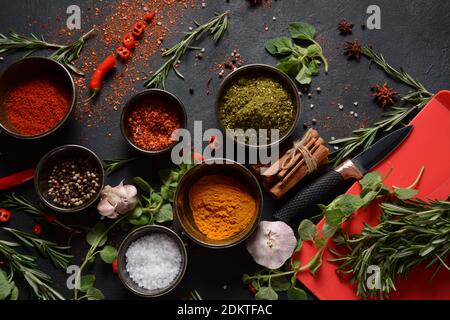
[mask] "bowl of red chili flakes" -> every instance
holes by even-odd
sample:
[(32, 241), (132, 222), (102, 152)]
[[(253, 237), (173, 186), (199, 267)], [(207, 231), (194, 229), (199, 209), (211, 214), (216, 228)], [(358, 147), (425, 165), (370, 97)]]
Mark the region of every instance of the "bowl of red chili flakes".
[(187, 118), (186, 111), (181, 101), (174, 95), (168, 91), (157, 89), (149, 89), (141, 92), (132, 97), (127, 103), (122, 112), (121, 121), (121, 129), (123, 137), (135, 150), (148, 155), (159, 155), (171, 151), (176, 142), (173, 139), (173, 135), (176, 130), (186, 128)]
[(30, 57), (17, 61), (10, 66), (0, 75), (0, 129), (14, 138), (30, 140), (44, 137), (58, 130), (70, 116), (76, 103), (76, 92), (72, 76), (66, 68), (59, 63), (51, 59), (43, 57)]

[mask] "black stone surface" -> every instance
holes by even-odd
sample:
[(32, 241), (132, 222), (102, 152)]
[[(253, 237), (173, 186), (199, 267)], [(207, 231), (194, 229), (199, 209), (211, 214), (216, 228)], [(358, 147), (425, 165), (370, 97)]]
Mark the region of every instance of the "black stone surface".
[[(343, 42), (358, 38), (363, 44), (370, 44), (394, 66), (402, 66), (433, 92), (448, 88), (450, 69), (450, 36), (450, 1), (392, 1), (388, 0), (368, 1), (281, 0), (273, 1), (271, 6), (250, 6), (250, 1), (238, 0), (206, 0), (206, 7), (202, 9), (198, 0), (195, 9), (188, 9), (182, 17), (185, 29), (193, 19), (205, 21), (215, 13), (230, 9), (231, 23), (228, 35), (215, 48), (207, 38), (199, 45), (207, 49), (202, 61), (194, 66), (194, 53), (184, 56), (181, 70), (186, 78), (183, 82), (171, 74), (166, 88), (178, 96), (187, 107), (189, 128), (192, 128), (194, 120), (203, 120), (203, 128), (216, 128), (217, 124), (214, 111), (214, 94), (220, 82), (217, 71), (211, 71), (214, 64), (219, 63), (235, 49), (239, 50), (245, 63), (264, 63), (275, 65), (276, 59), (265, 53), (264, 44), (267, 39), (287, 34), (287, 23), (295, 21), (307, 21), (317, 27), (319, 34), (317, 38), (330, 62), (329, 75), (322, 73), (313, 79), (311, 100), (303, 95), (303, 108), (295, 137), (304, 133), (303, 124), (317, 118), (316, 127), (324, 138), (348, 136), (352, 129), (371, 124), (379, 119), (382, 110), (371, 99), (370, 86), (386, 81), (400, 91), (406, 92), (407, 88), (395, 83), (376, 68), (369, 69), (368, 60), (362, 59), (360, 63), (349, 61), (342, 55)], [(0, 133), (0, 177), (35, 165), (43, 154), (56, 146), (68, 143), (80, 143), (92, 149), (102, 158), (134, 155), (120, 135), (119, 126), (120, 112), (109, 109), (105, 112), (107, 122), (97, 127), (87, 128), (85, 124), (74, 119), (55, 136), (41, 141), (25, 142), (14, 140)], [(248, 299), (253, 298), (239, 279), (243, 273), (256, 271), (257, 267), (242, 245), (230, 249), (215, 251), (188, 242), (189, 264), (185, 278), (175, 291), (164, 298), (182, 298), (195, 288), (206, 299)], [(55, 19), (64, 16), (68, 5), (76, 4), (81, 7), (83, 16), (92, 16), (97, 5), (105, 9), (96, 20), (107, 14), (108, 6), (105, 2), (62, 0), (7, 1), (0, 0), (0, 32), (5, 33), (11, 29), (19, 33), (45, 34), (65, 26), (65, 19)], [(96, 286), (104, 292), (107, 299), (131, 299), (135, 297), (124, 288), (109, 266), (99, 261), (85, 271), (97, 275)], [(169, 166), (169, 162), (145, 160), (126, 168), (110, 177), (107, 182), (113, 184), (137, 175), (157, 181), (155, 169)], [(363, 30), (361, 26), (367, 18), (366, 9), (372, 3), (381, 7), (381, 30)], [(54, 278), (56, 288), (70, 298), (72, 293), (66, 289), (66, 274), (53, 268), (48, 261), (40, 260), (39, 265)], [(60, 217), (64, 221), (92, 226), (99, 217), (93, 209), (83, 213)], [(10, 225), (29, 232), (34, 223), (32, 218), (24, 214), (15, 214)], [(356, 24), (351, 36), (342, 37), (336, 29), (338, 21), (344, 17)], [(83, 238), (74, 238), (73, 243), (74, 263), (78, 265), (87, 248)], [(43, 237), (64, 242), (65, 236), (50, 226), (44, 225)], [(0, 71), (21, 57), (23, 53), (1, 55), (4, 59), (0, 64)], [(14, 191), (35, 201), (36, 196), (31, 183)], [(274, 207), (279, 206), (266, 195), (264, 217), (269, 218)], [(110, 242), (117, 247), (125, 234), (117, 233), (110, 236)], [(211, 95), (206, 95), (205, 86), (211, 76)], [(176, 35), (165, 40), (168, 45), (175, 43), (180, 36)], [(21, 299), (28, 298), (28, 291), (22, 283)], [(87, 46), (95, 49), (100, 43), (93, 39)], [(160, 62), (159, 57), (154, 57), (152, 63), (155, 68)], [(5, 232), (0, 232), (0, 239), (9, 239)], [(359, 118), (351, 117), (350, 111), (358, 112)], [(338, 111), (338, 102), (344, 105), (344, 111)], [(99, 108), (106, 104), (100, 95)], [(317, 95), (315, 88), (321, 86), (321, 93)], [(136, 82), (136, 88), (142, 89), (142, 83)], [(189, 94), (189, 88), (194, 88), (194, 94)], [(357, 107), (352, 106), (354, 101), (360, 102)], [(109, 90), (106, 82), (104, 92)], [(82, 25), (87, 30), (91, 25)]]

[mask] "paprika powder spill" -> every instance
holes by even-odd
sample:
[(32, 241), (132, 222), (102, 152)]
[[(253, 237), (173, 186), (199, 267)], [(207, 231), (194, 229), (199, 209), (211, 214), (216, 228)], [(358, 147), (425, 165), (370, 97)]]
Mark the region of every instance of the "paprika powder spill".
[(70, 107), (70, 93), (58, 83), (47, 76), (40, 76), (25, 81), (17, 85), (7, 92), (4, 102), (4, 109), (6, 114), (6, 118), (12, 130), (18, 134), (26, 136), (37, 136), (45, 133), (53, 129), (64, 119), (68, 112)]
[(181, 114), (167, 102), (157, 99), (149, 99), (137, 104), (131, 112), (127, 122), (129, 127), (130, 135), (130, 139), (133, 144), (141, 149), (148, 151), (156, 151), (164, 149), (168, 147), (173, 143), (172, 136), (173, 132), (182, 126)]

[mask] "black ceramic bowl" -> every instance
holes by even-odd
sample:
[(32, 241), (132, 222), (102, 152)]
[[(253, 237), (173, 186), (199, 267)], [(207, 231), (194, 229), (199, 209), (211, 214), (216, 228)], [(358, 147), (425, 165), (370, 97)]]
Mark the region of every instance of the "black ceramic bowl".
[[(189, 171), (185, 173), (179, 183), (175, 194), (174, 209), (176, 219), (188, 237), (197, 243), (203, 246), (216, 249), (226, 248), (234, 246), (247, 239), (255, 230), (259, 222), (261, 216), (263, 205), (263, 195), (259, 184), (255, 176), (245, 167), (238, 163), (228, 159), (209, 159), (192, 167)], [(202, 177), (214, 174), (226, 176), (235, 179), (245, 186), (256, 202), (256, 213), (251, 223), (243, 230), (230, 238), (219, 240), (210, 239), (200, 231), (196, 225), (190, 205), (189, 200), (189, 189)]]
[(133, 143), (130, 137), (131, 135), (130, 128), (128, 122), (129, 117), (134, 108), (144, 101), (153, 99), (167, 102), (179, 115), (182, 123), (180, 129), (185, 129), (187, 124), (187, 116), (185, 108), (182, 102), (174, 95), (168, 91), (157, 89), (149, 89), (141, 92), (132, 97), (127, 103), (122, 112), (121, 119), (121, 131), (124, 138), (130, 145), (131, 147), (140, 152), (147, 155), (160, 155), (171, 151), (174, 146), (177, 142), (174, 142), (166, 148), (158, 150), (146, 150), (139, 147)]
[[(173, 290), (181, 281), (186, 271), (187, 265), (187, 251), (181, 239), (175, 232), (168, 228), (157, 225), (151, 225), (147, 226), (141, 227), (133, 231), (124, 239), (119, 248), (118, 253), (118, 274), (121, 281), (126, 288), (137, 295), (148, 298), (152, 298), (161, 296)], [(182, 256), (182, 265), (179, 273), (170, 285), (165, 288), (154, 290), (145, 289), (141, 287), (130, 278), (126, 268), (126, 253), (130, 245), (135, 241), (144, 236), (150, 235), (157, 233), (162, 233), (172, 238), (177, 244)]]
[[(68, 70), (61, 64), (51, 59), (43, 57), (29, 57), (18, 61), (9, 66), (0, 76), (0, 129), (11, 136), (20, 139), (30, 140), (45, 137), (57, 131), (69, 118), (76, 104), (76, 91), (72, 76)], [(29, 79), (35, 78), (41, 76), (46, 76), (50, 78), (60, 85), (62, 89), (67, 90), (70, 104), (67, 112), (64, 118), (53, 128), (38, 135), (29, 136), (18, 133), (9, 122), (7, 115), (4, 109), (4, 102), (8, 92), (13, 88), (23, 83)]]
[[(80, 145), (65, 145), (54, 149), (47, 153), (40, 161), (37, 167), (34, 179), (35, 189), (43, 203), (50, 208), (56, 211), (65, 213), (78, 212), (85, 209), (97, 201), (100, 195), (104, 185), (104, 172), (102, 162), (94, 152)], [(46, 194), (48, 190), (48, 179), (54, 166), (68, 160), (73, 160), (79, 158), (86, 159), (91, 162), (93, 166), (97, 167), (100, 177), (100, 187), (94, 196), (86, 203), (80, 206), (74, 207), (61, 207), (55, 204)]]
[(273, 79), (281, 84), (287, 91), (293, 103), (295, 113), (293, 121), (288, 131), (276, 141), (273, 141), (269, 144), (264, 144), (256, 145), (241, 141), (233, 135), (228, 136), (238, 143), (247, 147), (260, 148), (269, 148), (286, 140), (294, 131), (297, 125), (301, 109), (301, 102), (296, 84), (294, 82), (290, 77), (283, 72), (271, 66), (262, 64), (249, 64), (241, 67), (230, 73), (223, 81), (219, 87), (215, 102), (216, 114), (221, 130), (225, 132), (227, 131), (221, 119), (221, 105), (225, 94), (228, 88), (239, 79), (245, 77), (265, 76)]

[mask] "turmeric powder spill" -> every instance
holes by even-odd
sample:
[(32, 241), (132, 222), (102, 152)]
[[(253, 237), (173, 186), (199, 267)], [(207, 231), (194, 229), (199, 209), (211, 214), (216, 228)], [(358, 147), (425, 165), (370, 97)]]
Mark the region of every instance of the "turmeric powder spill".
[(201, 232), (211, 239), (216, 240), (225, 240), (237, 234), (246, 229), (253, 219), (256, 214), (256, 201), (249, 193), (245, 187), (236, 180), (229, 177), (218, 175), (210, 175), (201, 178), (189, 191), (189, 200), (195, 223)]

